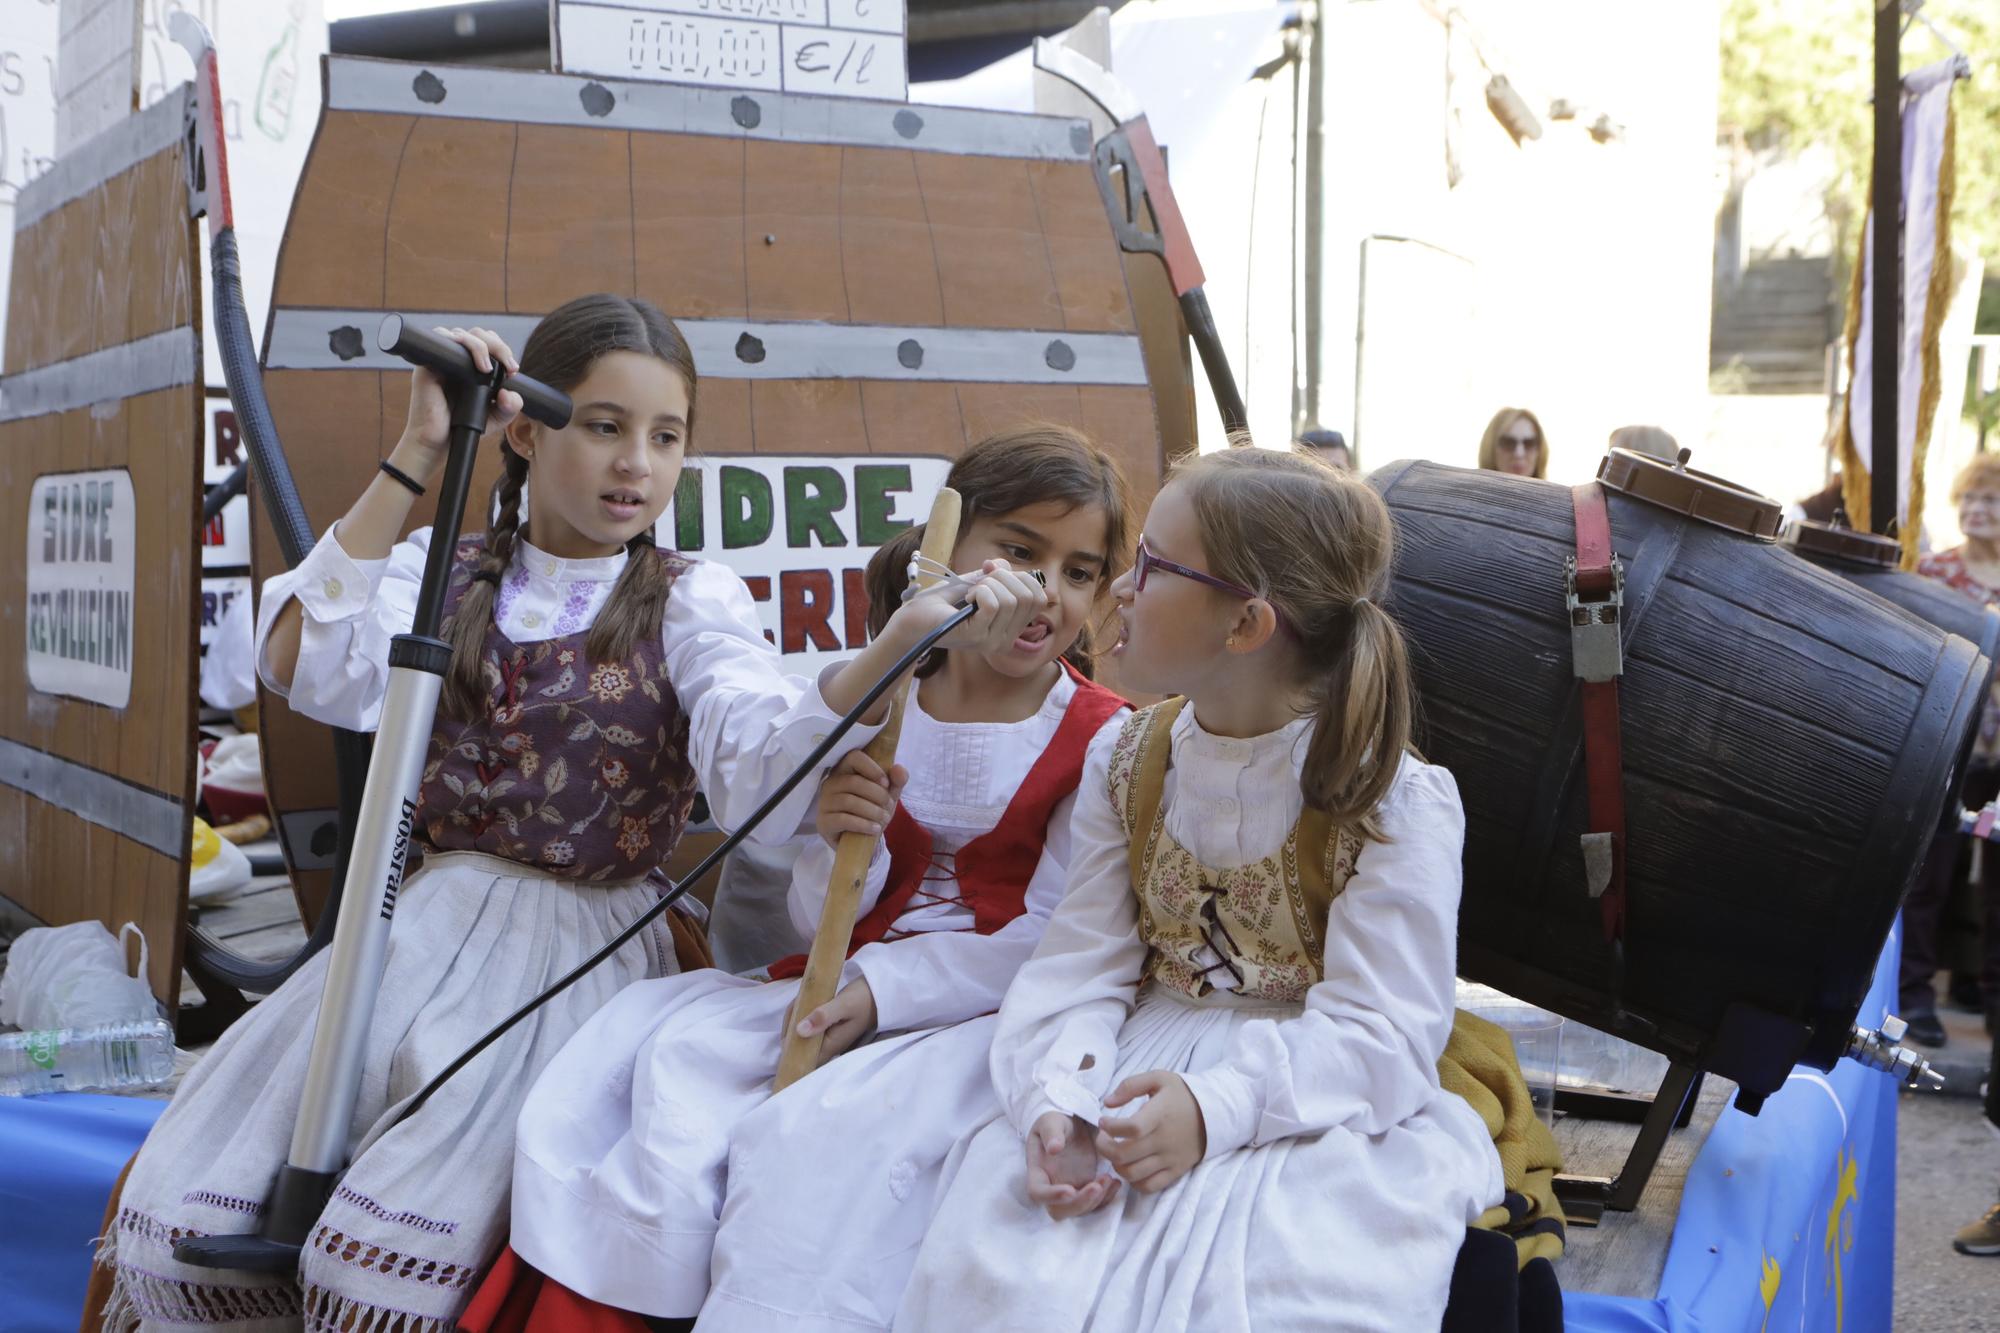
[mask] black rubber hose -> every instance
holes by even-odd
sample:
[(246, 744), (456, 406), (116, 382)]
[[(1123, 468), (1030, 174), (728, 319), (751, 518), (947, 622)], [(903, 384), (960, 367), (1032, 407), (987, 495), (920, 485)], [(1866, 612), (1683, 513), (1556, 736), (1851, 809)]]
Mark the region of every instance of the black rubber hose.
[(296, 567), (311, 550), (316, 541), (281, 446), (264, 390), (255, 341), (250, 329), (241, 286), (241, 264), (233, 226), (219, 229), (210, 243), (217, 339), (230, 398), (265, 508), (273, 526), (287, 567)]
[(248, 459), (238, 464), (225, 479), (208, 490), (203, 501), (203, 525), (213, 522), (230, 501), (243, 494), (246, 486)]
[[(297, 566), (311, 550), (316, 540), (285, 456), (264, 390), (261, 370), (242, 292), (240, 255), (232, 226), (215, 231), (210, 249), (216, 339), (249, 470), (254, 475), (287, 568)], [(253, 994), (268, 995), (332, 940), (352, 841), (372, 749), (372, 736), (337, 728), (333, 730), (339, 828), (329, 897), (306, 942), (293, 957), (272, 964), (245, 958), (199, 928), (189, 928), (185, 963), (190, 971)]]

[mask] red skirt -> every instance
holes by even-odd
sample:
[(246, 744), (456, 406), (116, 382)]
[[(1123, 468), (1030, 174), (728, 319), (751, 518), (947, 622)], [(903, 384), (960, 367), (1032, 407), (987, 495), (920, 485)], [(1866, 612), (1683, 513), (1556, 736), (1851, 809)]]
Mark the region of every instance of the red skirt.
[(466, 1333), (651, 1333), (641, 1315), (599, 1304), (567, 1288), (528, 1264), (509, 1247), (503, 1250), (483, 1280), (457, 1326)]

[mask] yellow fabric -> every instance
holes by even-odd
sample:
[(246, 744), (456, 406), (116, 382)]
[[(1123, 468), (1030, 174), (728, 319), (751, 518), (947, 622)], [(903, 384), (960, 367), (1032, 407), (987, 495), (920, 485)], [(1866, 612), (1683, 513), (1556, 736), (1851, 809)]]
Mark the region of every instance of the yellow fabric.
[(201, 869), (213, 861), (220, 851), (220, 839), (207, 822), (199, 817), (192, 819), (191, 864), (193, 869)]
[(1510, 1037), (1504, 1028), (1461, 1010), (1456, 1013), (1452, 1032), (1438, 1065), (1441, 1087), (1464, 1098), (1482, 1118), (1492, 1136), (1502, 1164), (1505, 1190), (1528, 1201), (1525, 1213), (1518, 1216), (1504, 1205), (1490, 1209), (1473, 1225), (1517, 1234), (1552, 1220), (1558, 1226), (1516, 1236), (1521, 1265), (1537, 1257), (1556, 1259), (1563, 1253), (1562, 1210), (1554, 1192), (1554, 1178), (1561, 1168), (1560, 1153), (1551, 1131), (1536, 1114)]

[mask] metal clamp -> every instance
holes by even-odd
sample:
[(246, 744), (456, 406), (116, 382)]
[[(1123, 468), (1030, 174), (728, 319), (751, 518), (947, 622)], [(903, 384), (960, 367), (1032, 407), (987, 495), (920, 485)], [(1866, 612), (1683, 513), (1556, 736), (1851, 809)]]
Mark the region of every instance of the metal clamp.
[(1565, 600), (1570, 625), (1574, 674), (1580, 679), (1591, 682), (1611, 681), (1622, 675), (1622, 613), (1624, 605), (1624, 570), (1622, 562), (1614, 559), (1611, 564), (1613, 584), (1609, 595), (1602, 599), (1586, 600), (1579, 595), (1577, 561), (1573, 555), (1565, 558)]

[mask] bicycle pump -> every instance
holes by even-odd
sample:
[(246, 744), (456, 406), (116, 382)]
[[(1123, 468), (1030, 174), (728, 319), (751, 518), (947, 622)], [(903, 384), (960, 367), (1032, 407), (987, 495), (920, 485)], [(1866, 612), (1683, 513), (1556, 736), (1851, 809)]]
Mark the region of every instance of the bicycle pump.
[(451, 403), (448, 452), (436, 517), (411, 630), (392, 639), (388, 680), (330, 952), (303, 1094), (286, 1163), (277, 1174), (259, 1233), (185, 1238), (175, 1244), (174, 1257), (193, 1266), (244, 1271), (285, 1272), (295, 1270), (305, 1241), (343, 1171), (370, 1026), (416, 811), (416, 799), (451, 649), (438, 634), (477, 451), (493, 399), (502, 387), (520, 394), (526, 416), (558, 430), (568, 424), (573, 407), (568, 395), (523, 375), (508, 375), (501, 365), (482, 375), (466, 347), (389, 315), (377, 335), (381, 350), (437, 374)]

